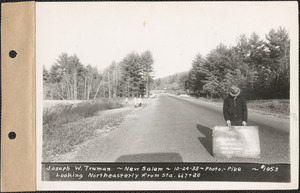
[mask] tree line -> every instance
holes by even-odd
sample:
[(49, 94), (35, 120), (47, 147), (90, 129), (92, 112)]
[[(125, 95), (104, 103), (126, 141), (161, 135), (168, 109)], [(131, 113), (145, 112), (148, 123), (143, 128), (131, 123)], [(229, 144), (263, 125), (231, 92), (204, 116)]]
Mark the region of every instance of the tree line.
[(107, 67), (100, 72), (97, 67), (89, 65), (83, 65), (77, 55), (69, 55), (65, 53), (60, 54), (54, 63), (48, 70), (43, 66), (43, 94), (44, 99), (57, 100), (88, 100), (100, 98), (130, 97), (139, 96), (149, 96), (150, 92), (150, 84), (153, 80), (153, 63), (154, 61), (151, 52), (148, 50), (140, 54), (133, 52), (128, 54), (119, 62), (114, 61)]
[(196, 55), (192, 63), (192, 67), (188, 72), (160, 79), (156, 79), (153, 86), (155, 88), (161, 88), (163, 83), (172, 80), (172, 78), (177, 77), (177, 81), (173, 82), (177, 86), (175, 89), (184, 91), (190, 94), (198, 96), (215, 97), (219, 97), (223, 98), (227, 95), (229, 87), (234, 84), (240, 87), (244, 95), (248, 99), (288, 99), (290, 87), (290, 40), (287, 32), (284, 28), (280, 27), (276, 30), (272, 29), (265, 36), (265, 40), (261, 39), (256, 33), (252, 33), (250, 37), (243, 35), (237, 38), (237, 44), (234, 46), (227, 46), (223, 44), (219, 44), (216, 48), (212, 50), (204, 57), (200, 53)]
[(151, 86), (152, 89), (157, 90), (172, 90), (178, 93), (183, 94), (184, 92), (185, 82), (187, 78), (188, 74), (188, 72), (180, 72), (166, 77), (160, 78), (154, 80)]

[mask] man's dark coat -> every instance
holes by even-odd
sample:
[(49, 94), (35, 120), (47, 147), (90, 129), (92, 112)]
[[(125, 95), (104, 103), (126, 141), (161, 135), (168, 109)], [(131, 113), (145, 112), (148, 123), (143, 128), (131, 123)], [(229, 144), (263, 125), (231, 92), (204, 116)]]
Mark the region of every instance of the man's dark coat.
[(240, 120), (243, 121), (247, 122), (247, 116), (248, 118), (247, 111), (247, 107), (245, 99), (239, 95), (240, 96), (234, 97), (233, 98), (230, 94), (224, 101), (223, 108), (223, 112), (225, 120), (236, 121)]

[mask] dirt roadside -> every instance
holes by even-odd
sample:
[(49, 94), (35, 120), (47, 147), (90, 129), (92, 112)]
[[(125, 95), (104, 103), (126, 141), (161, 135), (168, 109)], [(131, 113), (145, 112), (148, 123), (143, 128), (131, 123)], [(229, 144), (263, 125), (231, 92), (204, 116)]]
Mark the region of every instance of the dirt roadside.
[(141, 111), (147, 106), (155, 99), (142, 99), (142, 107), (134, 107), (134, 99), (129, 99), (127, 104), (125, 103), (123, 108), (114, 109), (102, 111), (99, 111), (96, 116), (91, 117), (81, 120), (77, 122), (73, 122), (74, 125), (79, 124), (97, 124), (94, 122), (101, 122), (102, 127), (98, 129), (94, 130), (93, 136), (87, 140), (80, 144), (75, 146), (72, 150), (67, 153), (63, 154), (57, 154), (47, 158), (42, 161), (47, 162), (61, 162), (74, 160), (77, 155), (78, 155), (78, 151), (87, 146), (97, 138), (105, 138), (105, 136), (109, 135), (115, 131), (116, 129), (121, 130), (122, 128), (126, 128), (126, 123), (129, 122), (134, 121), (139, 113)]

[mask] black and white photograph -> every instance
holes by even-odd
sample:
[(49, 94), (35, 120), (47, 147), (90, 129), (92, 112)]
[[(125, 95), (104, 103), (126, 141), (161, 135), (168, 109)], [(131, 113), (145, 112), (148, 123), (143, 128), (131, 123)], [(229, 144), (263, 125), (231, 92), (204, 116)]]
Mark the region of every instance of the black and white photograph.
[[(118, 182), (116, 189), (138, 189), (138, 184), (129, 184), (135, 182), (141, 183), (144, 189), (253, 189), (284, 188), (294, 183), (298, 169), (298, 156), (297, 152), (298, 142), (298, 17), (297, 2), (274, 2), (75, 2), (36, 2), (36, 11), (37, 149), (37, 179), (39, 189), (54, 189), (53, 182), (60, 188), (78, 189), (91, 183), (90, 189), (114, 189), (112, 183)], [(257, 187), (257, 183), (265, 183), (266, 187)], [(167, 183), (174, 182), (172, 186), (163, 186)], [(188, 182), (193, 182), (192, 186), (184, 186)], [(218, 188), (218, 182), (226, 183)]]

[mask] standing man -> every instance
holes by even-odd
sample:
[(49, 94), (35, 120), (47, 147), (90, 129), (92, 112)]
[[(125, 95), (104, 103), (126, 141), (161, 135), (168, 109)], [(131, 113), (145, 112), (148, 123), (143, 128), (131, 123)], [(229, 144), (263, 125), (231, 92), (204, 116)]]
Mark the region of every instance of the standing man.
[(247, 118), (248, 114), (247, 111), (247, 107), (246, 102), (244, 98), (240, 96), (240, 88), (236, 87), (238, 86), (233, 85), (229, 90), (229, 96), (224, 100), (223, 109), (223, 113), (226, 123), (227, 126), (246, 126), (247, 122)]
[(142, 104), (141, 99), (141, 94), (140, 97), (138, 99), (138, 105), (141, 106), (141, 102)]
[(134, 107), (137, 107), (137, 99), (135, 95), (134, 98)]

